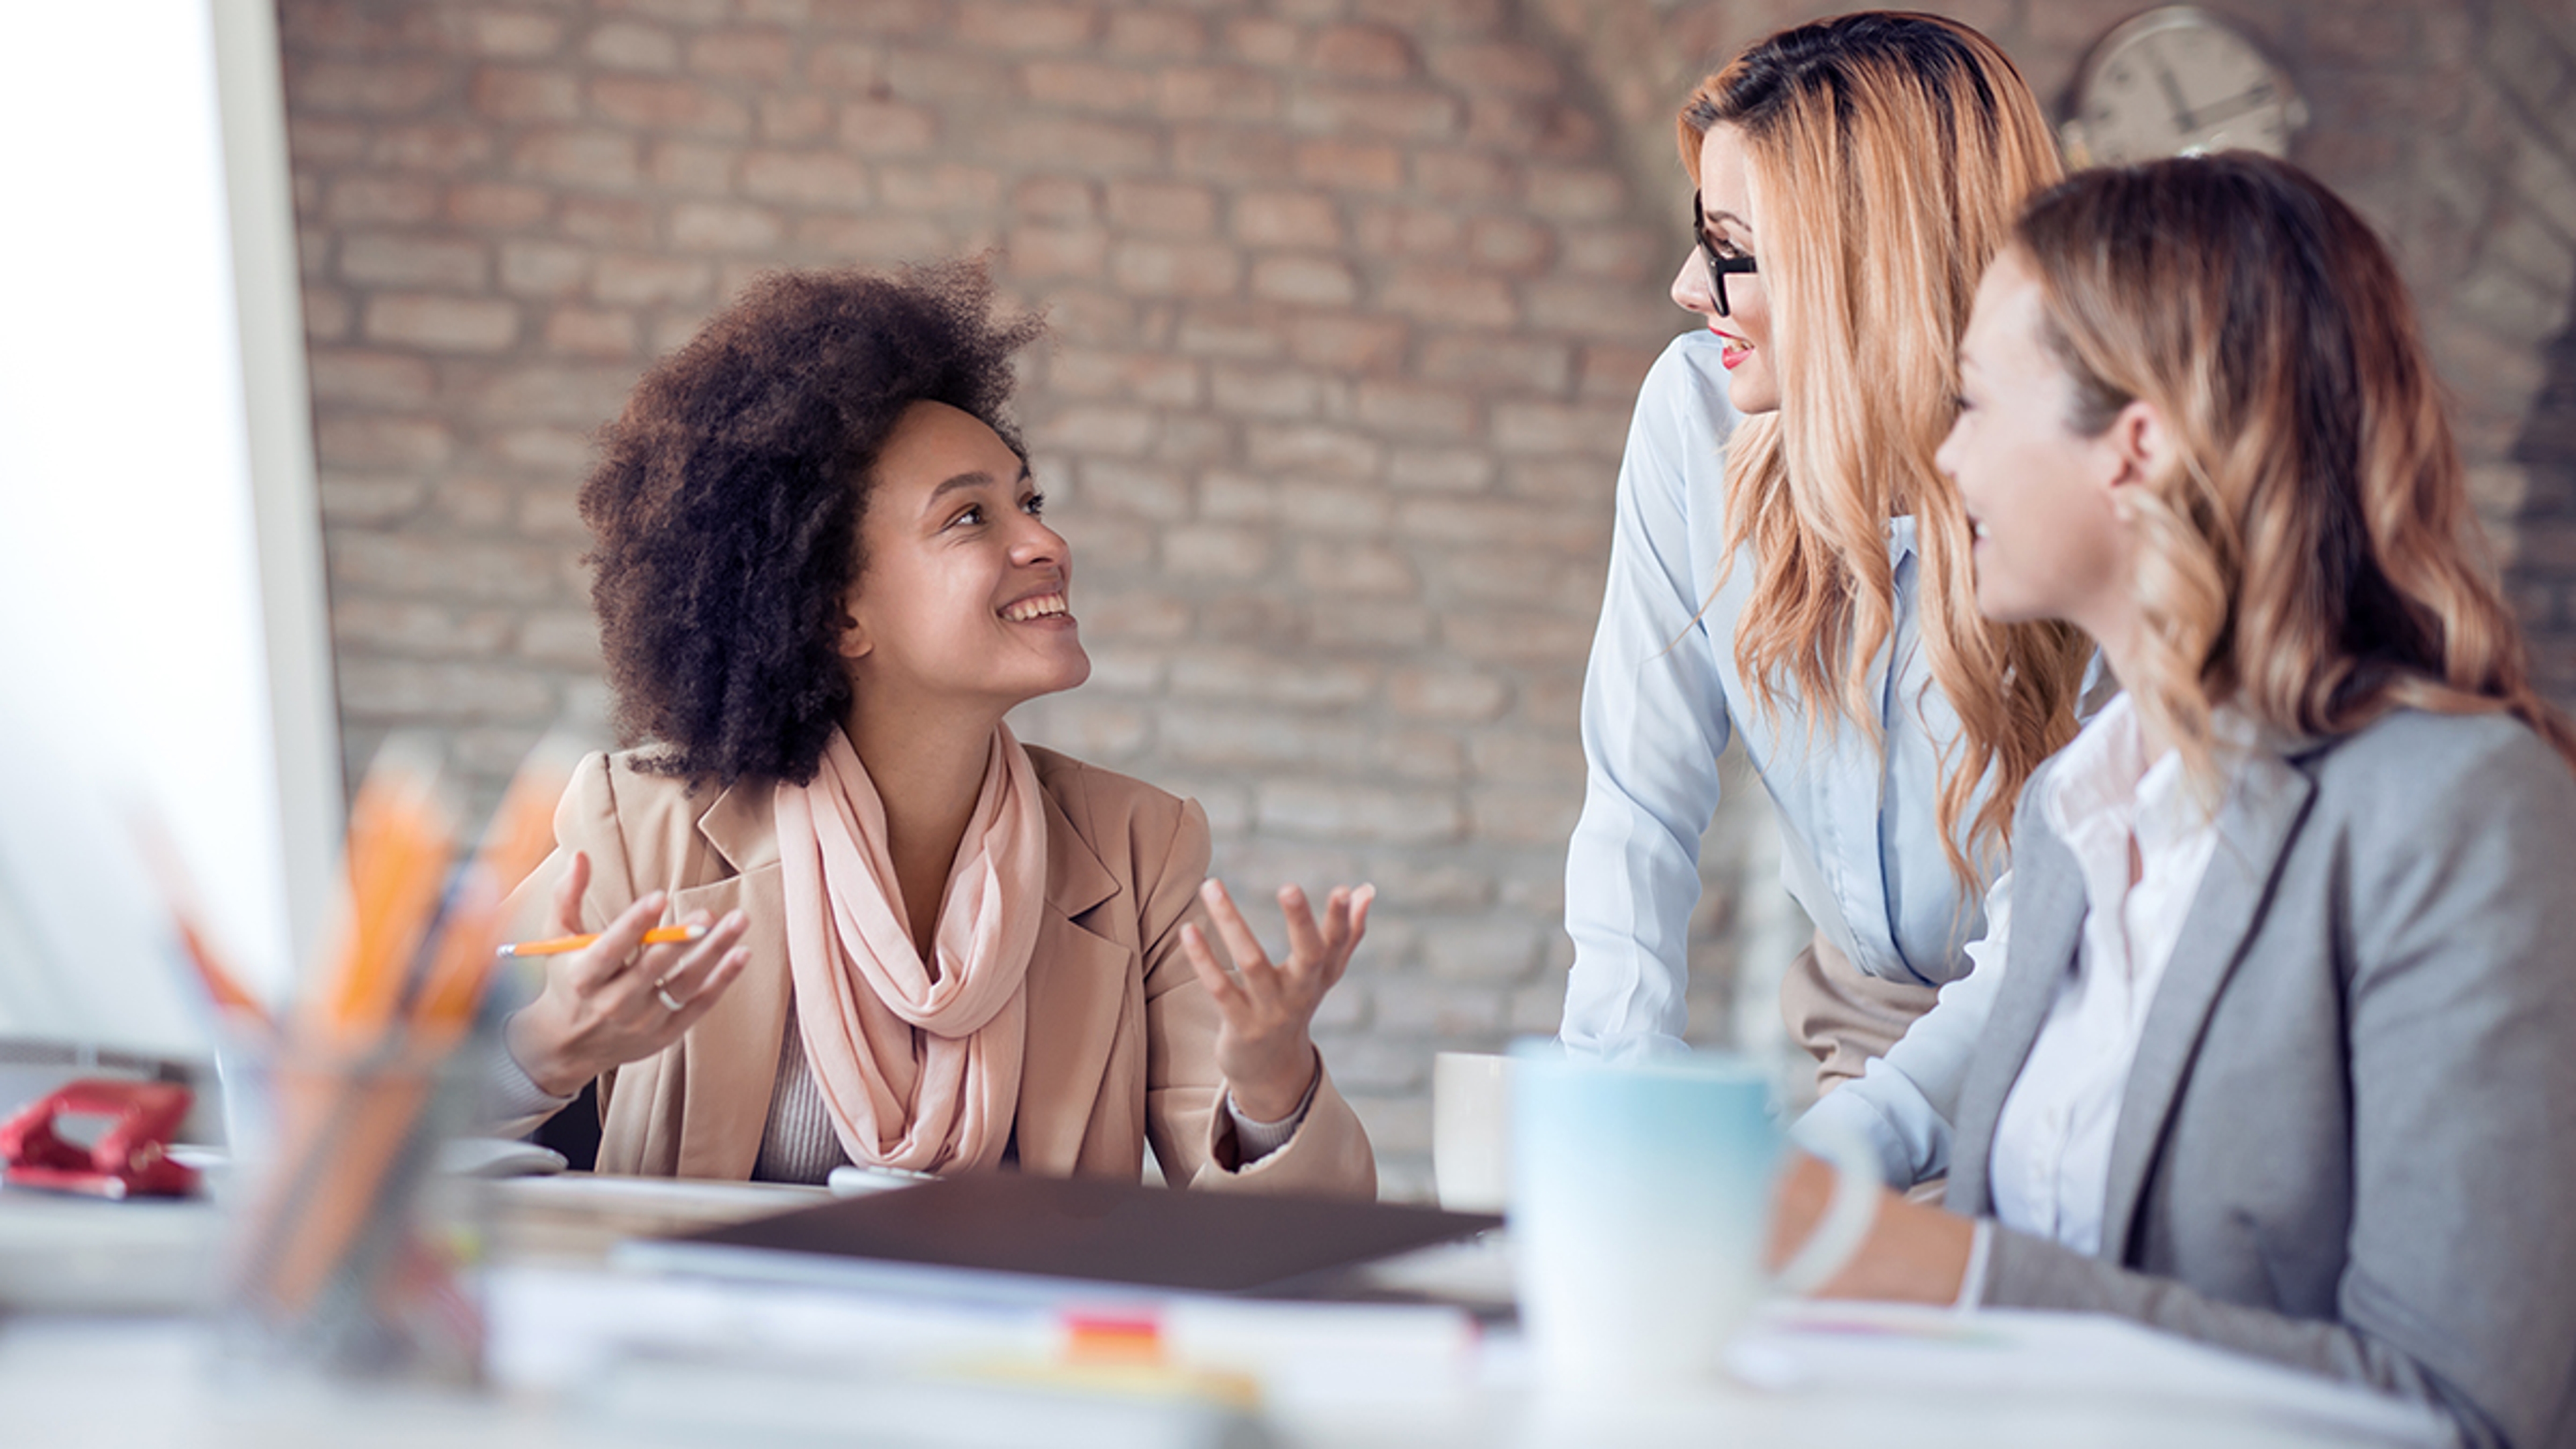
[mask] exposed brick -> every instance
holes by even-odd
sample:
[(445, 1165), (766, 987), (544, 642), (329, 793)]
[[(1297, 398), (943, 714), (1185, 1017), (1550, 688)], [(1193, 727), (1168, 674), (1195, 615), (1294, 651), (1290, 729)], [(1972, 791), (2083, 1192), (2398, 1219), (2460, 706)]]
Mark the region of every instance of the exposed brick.
[(659, 241), (653, 208), (645, 202), (623, 197), (573, 196), (564, 199), (558, 228), (565, 237), (605, 246), (648, 247)]
[(1449, 201), (1492, 201), (1511, 196), (1519, 184), (1515, 168), (1505, 159), (1476, 152), (1440, 149), (1415, 151), (1412, 156), (1413, 188), (1426, 199)]
[(1109, 233), (1095, 226), (1032, 226), (1013, 229), (1006, 242), (1006, 255), (1015, 276), (1031, 280), (1062, 278), (1096, 279), (1105, 274)]
[(1311, 184), (1355, 191), (1392, 192), (1402, 185), (1405, 167), (1403, 153), (1395, 147), (1378, 143), (1331, 141), (1313, 141), (1296, 146), (1294, 163), (1296, 177)]
[(933, 220), (916, 217), (886, 216), (816, 217), (797, 226), (793, 242), (797, 249), (850, 260), (891, 261), (930, 260), (949, 255), (956, 249), (946, 230)]
[(673, 207), (670, 214), (671, 239), (674, 245), (692, 252), (763, 251), (776, 246), (783, 230), (777, 214), (766, 208), (743, 204), (683, 203)]
[(357, 718), (384, 721), (443, 721), (502, 718), (542, 719), (552, 711), (554, 694), (545, 676), (526, 670), (467, 663), (358, 658), (343, 662), (335, 677), (341, 706)]
[(597, 27), (581, 43), (581, 54), (594, 64), (611, 69), (652, 73), (668, 73), (678, 69), (680, 57), (679, 40), (669, 32), (660, 28), (618, 21)]
[(330, 186), (323, 213), (328, 221), (340, 227), (428, 221), (438, 213), (442, 196), (440, 187), (429, 179), (361, 175), (344, 179)]
[(358, 598), (335, 601), (330, 617), (335, 639), (417, 657), (490, 655), (505, 647), (514, 625), (509, 613), (495, 609), (457, 609), (415, 601)]
[(1037, 176), (1023, 181), (1014, 190), (1012, 200), (1017, 215), (1038, 220), (1075, 223), (1095, 220), (1100, 214), (1097, 188), (1092, 182), (1060, 176)]
[(318, 60), (291, 67), (290, 85), (298, 106), (314, 112), (378, 116), (412, 115), (423, 111), (449, 89), (450, 71), (434, 58), (390, 61)]
[(379, 233), (352, 233), (343, 238), (338, 254), (340, 274), (346, 281), (364, 286), (418, 287), (471, 292), (484, 288), (490, 271), (485, 245), (479, 242)]
[(992, 170), (952, 163), (925, 166), (888, 164), (877, 171), (877, 199), (881, 205), (908, 212), (960, 212), (980, 215), (997, 207), (1002, 193), (1002, 177)]
[(590, 100), (594, 112), (608, 120), (637, 128), (724, 137), (740, 137), (749, 134), (751, 120), (748, 107), (702, 83), (688, 80), (634, 76), (603, 76), (591, 83)]
[(1376, 477), (1385, 459), (1382, 445), (1367, 436), (1333, 428), (1300, 426), (1296, 427), (1254, 427), (1246, 433), (1247, 460), (1253, 467), (1314, 472), (1325, 476), (1360, 481)]
[(1207, 297), (1229, 295), (1240, 285), (1242, 266), (1240, 255), (1222, 244), (1148, 241), (1120, 241), (1111, 252), (1111, 274), (1121, 290), (1137, 295)]
[(859, 154), (873, 156), (916, 155), (932, 150), (938, 135), (936, 115), (924, 107), (887, 100), (852, 101), (843, 109), (837, 130), (842, 147)]
[(735, 0), (593, 0), (602, 12), (629, 14), (686, 26), (704, 26), (720, 23), (736, 12)]
[[(1476, 217), (1467, 224), (1465, 250), (1472, 264), (1480, 269), (1516, 278), (1544, 273), (1556, 257), (1556, 245), (1547, 227), (1515, 217)], [(1639, 255), (1654, 255), (1637, 232), (1610, 233), (1631, 238)]]
[(1318, 374), (1294, 372), (1273, 367), (1249, 368), (1236, 365), (1216, 365), (1209, 372), (1211, 400), (1217, 410), (1233, 416), (1273, 419), (1311, 418), (1319, 412), (1330, 384)]
[(1424, 344), (1422, 368), (1424, 377), (1501, 389), (1524, 394), (1556, 395), (1564, 392), (1572, 375), (1571, 350), (1566, 344), (1501, 334), (1454, 334), (1433, 338)]
[(1231, 212), (1231, 232), (1239, 240), (1251, 246), (1326, 249), (1341, 246), (1343, 234), (1336, 204), (1329, 196), (1312, 192), (1254, 191), (1238, 197)]
[(1467, 245), (1468, 229), (1465, 219), (1454, 212), (1411, 206), (1371, 206), (1360, 213), (1356, 230), (1360, 247), (1373, 254), (1428, 256), (1454, 259)]
[(1516, 41), (1434, 46), (1429, 54), (1429, 68), (1434, 75), (1464, 89), (1521, 96), (1553, 96), (1563, 87), (1563, 75), (1555, 59), (1545, 51)]
[(1388, 479), (1393, 486), (1406, 490), (1437, 493), (1470, 493), (1482, 491), (1490, 485), (1497, 471), (1490, 452), (1481, 448), (1434, 448), (1412, 447), (1395, 449), (1389, 460)]
[(1526, 202), (1534, 213), (1556, 219), (1586, 221), (1615, 218), (1625, 204), (1625, 188), (1614, 171), (1550, 166), (1530, 168), (1524, 179)]
[(1508, 287), (1499, 279), (1467, 273), (1454, 268), (1402, 267), (1391, 274), (1379, 290), (1378, 304), (1389, 311), (1447, 325), (1507, 328), (1519, 322), (1519, 309)]
[(386, 294), (369, 299), (364, 310), (363, 332), (368, 340), (380, 344), (409, 345), (436, 352), (489, 353), (504, 350), (517, 338), (518, 314), (515, 306), (507, 301), (414, 294)]
[(1385, 24), (1407, 34), (1445, 36), (1479, 36), (1491, 33), (1502, 24), (1505, 13), (1505, 0), (1353, 0), (1352, 11), (1357, 16)]
[(587, 283), (594, 255), (586, 248), (536, 241), (512, 241), (503, 243), (500, 250), (500, 279), (503, 289), (522, 296), (555, 296), (577, 290)]
[(542, 335), (549, 351), (584, 357), (621, 358), (634, 354), (640, 336), (633, 314), (616, 310), (581, 307), (561, 307), (548, 314)]
[(1203, 399), (1201, 369), (1189, 360), (1150, 353), (1124, 353), (1069, 346), (1059, 349), (1048, 361), (1046, 380), (1051, 389), (1080, 397), (1109, 397), (1167, 406), (1193, 406)]
[(955, 11), (958, 38), (974, 45), (1021, 51), (1059, 51), (1079, 49), (1091, 42), (1098, 26), (1098, 17), (1088, 6), (1056, 3), (1014, 3), (1010, 0), (968, 0)]
[(1250, 287), (1255, 296), (1315, 306), (1337, 306), (1351, 303), (1358, 294), (1358, 282), (1348, 266), (1337, 260), (1318, 257), (1285, 256), (1263, 258), (1254, 264)]
[(795, 144), (819, 140), (833, 133), (839, 109), (831, 97), (809, 93), (768, 91), (759, 96), (756, 107), (756, 133), (764, 142)]
[(593, 273), (590, 290), (595, 300), (613, 307), (702, 301), (711, 290), (712, 270), (706, 262), (647, 255), (610, 255), (599, 258)]
[(1029, 61), (1020, 68), (1021, 89), (1028, 99), (1039, 104), (1075, 110), (1120, 114), (1140, 114), (1153, 110), (1160, 87), (1153, 73), (1133, 67), (1082, 60), (1050, 59)]
[(1402, 80), (1414, 74), (1418, 62), (1412, 45), (1401, 31), (1381, 25), (1344, 24), (1327, 27), (1316, 35), (1307, 59), (1314, 68), (1328, 74), (1379, 80)]
[(810, 85), (822, 91), (866, 92), (879, 85), (887, 68), (887, 55), (882, 47), (872, 43), (824, 40), (809, 42), (805, 52), (805, 78)]
[(506, 67), (486, 67), (477, 72), (470, 87), (474, 106), (479, 115), (501, 122), (556, 122), (577, 120), (582, 114), (582, 87), (579, 75), (565, 70)]
[(342, 339), (348, 335), (352, 324), (353, 308), (347, 295), (335, 288), (308, 285), (302, 292), (301, 308), (308, 340), (318, 342)]
[(512, 148), (510, 164), (512, 172), (587, 188), (621, 188), (633, 185), (639, 176), (637, 143), (633, 137), (616, 131), (588, 129), (558, 129), (533, 132)]
[(725, 195), (732, 190), (734, 168), (739, 152), (731, 144), (666, 140), (653, 143), (648, 160), (648, 172), (654, 185), (675, 192), (715, 196)]
[(872, 193), (866, 167), (829, 151), (786, 151), (756, 150), (746, 153), (741, 164), (740, 184), (745, 194), (757, 199), (843, 210), (854, 210), (869, 203)]
[(1102, 47), (1111, 53), (1135, 57), (1167, 60), (1192, 58), (1204, 52), (1208, 44), (1207, 24), (1196, 15), (1166, 11), (1122, 8), (1111, 11)]
[(1270, 131), (1232, 128), (1184, 127), (1175, 139), (1172, 170), (1180, 176), (1235, 185), (1273, 178), (1288, 170), (1292, 163), (1292, 143), (1286, 136)]
[(692, 38), (686, 46), (685, 64), (690, 71), (718, 77), (774, 83), (789, 77), (795, 64), (795, 42), (789, 34), (780, 31), (742, 30), (713, 32)]
[(1366, 315), (1302, 313), (1289, 323), (1288, 353), (1299, 362), (1364, 376), (1387, 373), (1402, 365), (1410, 337), (1409, 327), (1399, 321)]
[(1451, 792), (1338, 785), (1315, 780), (1283, 779), (1266, 781), (1256, 791), (1256, 812), (1260, 827), (1290, 836), (1410, 844), (1434, 844), (1459, 838), (1465, 825), (1465, 813)]
[(485, 165), (495, 153), (495, 141), (485, 129), (453, 123), (426, 123), (388, 128), (370, 149), (369, 158), (371, 166), (400, 170), (458, 172)]
[(1402, 551), (1383, 546), (1358, 546), (1307, 544), (1297, 551), (1293, 567), (1300, 582), (1309, 588), (1337, 594), (1409, 599), (1419, 591), (1419, 577)]
[(534, 58), (553, 53), (564, 41), (564, 27), (559, 17), (525, 11), (477, 7), (453, 11), (450, 19), (470, 50), (485, 57)]
[(435, 399), (437, 392), (436, 372), (420, 358), (402, 353), (315, 347), (309, 359), (309, 380), (316, 402), (331, 404), (341, 403), (402, 408), (423, 408)]
[(333, 468), (420, 471), (434, 468), (446, 462), (454, 450), (448, 426), (434, 419), (353, 415), (322, 419), (316, 430), (316, 458), (323, 467)]
[(1438, 92), (1370, 87), (1311, 85), (1299, 88), (1291, 97), (1286, 117), (1292, 127), (1301, 131), (1344, 135), (1381, 136), (1416, 142), (1449, 138), (1460, 129), (1462, 111), (1455, 100)]
[(1154, 415), (1148, 410), (1133, 407), (1084, 405), (1066, 408), (1051, 420), (1046, 434), (1050, 445), (1078, 452), (1134, 457), (1141, 455), (1151, 446), (1157, 431)]
[(504, 232), (528, 229), (544, 219), (552, 209), (552, 193), (542, 188), (511, 183), (467, 182), (450, 187), (445, 195), (444, 218), (460, 226)]
[(1358, 419), (1389, 438), (1449, 440), (1465, 440), (1479, 431), (1480, 411), (1472, 395), (1457, 390), (1406, 381), (1372, 380), (1360, 383), (1355, 392)]
[(1205, 186), (1145, 181), (1114, 181), (1107, 187), (1107, 213), (1111, 221), (1122, 229), (1152, 235), (1187, 237), (1207, 236), (1215, 230), (1216, 198)]

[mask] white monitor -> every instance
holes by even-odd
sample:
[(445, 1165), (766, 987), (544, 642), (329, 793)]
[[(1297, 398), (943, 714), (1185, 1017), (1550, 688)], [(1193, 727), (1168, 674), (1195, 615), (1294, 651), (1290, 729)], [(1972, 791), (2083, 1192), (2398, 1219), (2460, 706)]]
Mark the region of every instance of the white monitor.
[(254, 991), (282, 998), (318, 927), (338, 838), (341, 798), (275, 20), (269, 0), (119, 0), (113, 4), (19, 4), (0, 17), (0, 404), (0, 1037), (197, 1055), (206, 1029), (128, 834), (126, 814), (145, 809), (166, 823), (223, 944)]

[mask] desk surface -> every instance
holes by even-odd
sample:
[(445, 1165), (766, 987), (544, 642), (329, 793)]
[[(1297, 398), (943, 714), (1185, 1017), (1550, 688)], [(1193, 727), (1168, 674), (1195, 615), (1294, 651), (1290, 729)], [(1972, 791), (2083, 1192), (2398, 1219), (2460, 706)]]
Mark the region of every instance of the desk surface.
[[(966, 1322), (938, 1305), (867, 1302), (834, 1293), (642, 1278), (603, 1266), (616, 1238), (734, 1219), (810, 1199), (813, 1190), (562, 1180), (491, 1185), (498, 1268), (487, 1288), (497, 1389), (487, 1394), (286, 1384), (227, 1362), (220, 1330), (201, 1320), (156, 1313), (17, 1312), (0, 1319), (0, 1390), (12, 1443), (183, 1446), (470, 1445), (478, 1449), (850, 1439), (854, 1428), (928, 1445), (1339, 1446), (1901, 1443), (1905, 1445), (2303, 1446), (2432, 1442), (2435, 1425), (2398, 1405), (2223, 1356), (2113, 1320), (1986, 1314), (1973, 1321), (1876, 1309), (1794, 1309), (1749, 1336), (1744, 1367), (1768, 1389), (1737, 1382), (1615, 1398), (1567, 1398), (1537, 1388), (1512, 1331), (1488, 1332), (1447, 1311), (1289, 1305), (1248, 1318), (1234, 1305), (1174, 1309), (1166, 1340), (1205, 1348), (1262, 1341), (1231, 1389), (1163, 1377), (1029, 1369), (1046, 1358), (1043, 1324)], [(86, 1216), (170, 1246), (193, 1215), (199, 1249), (211, 1244), (212, 1214), (182, 1209), (135, 1230), (116, 1205), (67, 1204), (0, 1193), (0, 1293), (9, 1290), (12, 1259)], [(1415, 1281), (1473, 1286), (1490, 1261), (1417, 1265)], [(1256, 1394), (1253, 1417), (1227, 1406)]]

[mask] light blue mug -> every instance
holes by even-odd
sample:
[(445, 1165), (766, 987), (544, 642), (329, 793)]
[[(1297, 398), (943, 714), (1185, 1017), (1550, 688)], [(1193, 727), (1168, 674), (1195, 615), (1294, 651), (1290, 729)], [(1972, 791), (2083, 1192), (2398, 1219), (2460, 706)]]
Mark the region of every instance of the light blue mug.
[(1859, 1142), (1832, 1144), (1827, 1156), (1839, 1176), (1832, 1200), (1816, 1231), (1778, 1274), (1764, 1270), (1774, 1180), (1786, 1160), (1787, 1138), (1771, 1112), (1766, 1071), (1741, 1058), (1715, 1053), (1679, 1053), (1616, 1061), (1569, 1054), (1555, 1041), (1531, 1041), (1513, 1048), (1510, 1231), (1522, 1325), (1548, 1384), (1612, 1389), (1702, 1381), (1719, 1375), (1726, 1346), (1755, 1306), (1770, 1292), (1807, 1293), (1835, 1275), (1858, 1249), (1873, 1222), (1880, 1193), (1875, 1157)]

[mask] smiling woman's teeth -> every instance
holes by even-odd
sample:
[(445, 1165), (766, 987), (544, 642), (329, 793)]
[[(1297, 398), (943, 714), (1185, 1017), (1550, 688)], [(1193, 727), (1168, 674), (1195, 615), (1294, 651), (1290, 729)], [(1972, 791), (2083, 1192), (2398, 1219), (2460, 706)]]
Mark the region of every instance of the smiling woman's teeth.
[(1024, 622), (1041, 617), (1063, 615), (1069, 611), (1064, 595), (1057, 594), (1023, 600), (1006, 607), (1001, 613), (1006, 619), (1015, 622)]

